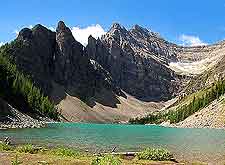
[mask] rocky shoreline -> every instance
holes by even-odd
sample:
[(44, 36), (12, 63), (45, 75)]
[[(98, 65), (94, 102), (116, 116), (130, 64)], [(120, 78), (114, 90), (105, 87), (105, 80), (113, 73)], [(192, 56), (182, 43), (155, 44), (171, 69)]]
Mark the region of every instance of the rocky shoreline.
[(4, 100), (0, 99), (0, 131), (1, 129), (20, 128), (39, 128), (44, 127), (46, 126), (46, 122), (52, 122), (52, 120), (48, 118), (40, 116), (41, 115), (28, 114), (21, 112), (16, 109), (6, 102)]
[[(225, 126), (217, 127), (216, 127), (212, 125), (208, 125), (208, 126), (196, 124), (193, 122), (191, 126), (191, 123), (190, 125), (186, 124), (182, 125), (179, 123), (175, 124), (171, 124), (168, 122), (164, 122), (158, 125), (162, 127), (178, 128), (187, 128), (194, 129), (192, 128), (201, 129), (225, 129)], [(149, 125), (151, 125), (150, 123)]]
[(29, 122), (31, 121), (26, 122), (27, 121), (23, 122), (0, 122), (0, 130), (3, 129), (8, 129), (23, 128), (39, 128), (46, 127), (46, 122), (41, 121), (37, 121)]

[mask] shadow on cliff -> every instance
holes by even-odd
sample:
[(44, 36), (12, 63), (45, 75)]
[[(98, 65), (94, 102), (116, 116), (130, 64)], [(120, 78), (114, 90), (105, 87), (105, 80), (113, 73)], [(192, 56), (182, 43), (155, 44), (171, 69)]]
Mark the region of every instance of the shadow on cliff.
[[(84, 97), (80, 97), (82, 96), (78, 92), (71, 90), (66, 89), (62, 86), (54, 82), (51, 94), (51, 98), (57, 106), (61, 101), (65, 100), (67, 96), (75, 97), (81, 100), (82, 101), (91, 108), (93, 108), (96, 104), (97, 103), (101, 104), (101, 105), (113, 108), (117, 108), (119, 103), (120, 104), (121, 104), (120, 100), (118, 98), (119, 96), (124, 98), (127, 99), (127, 95), (121, 90), (116, 94), (111, 90), (103, 88), (102, 87), (101, 91), (95, 92), (95, 94), (94, 96)], [(168, 97), (163, 97), (160, 95), (157, 97), (141, 97), (140, 95), (136, 95), (132, 93), (126, 92), (127, 94), (131, 95), (137, 99), (141, 101), (148, 102), (155, 102), (164, 101), (168, 100)]]
[(126, 92), (128, 94), (132, 96), (136, 99), (144, 102), (162, 102), (167, 101), (173, 98), (172, 95), (167, 94), (163, 95), (164, 94), (153, 96), (155, 97), (151, 96), (140, 96), (132, 93)]
[[(121, 104), (119, 98), (118, 100), (118, 95), (117, 95), (111, 90), (103, 89), (100, 91), (96, 92), (94, 96), (85, 97), (81, 97), (79, 93), (71, 90), (66, 89), (62, 86), (56, 83), (53, 83), (53, 86), (51, 94), (51, 98), (55, 104), (59, 104), (61, 101), (65, 100), (67, 96), (70, 96), (78, 98), (82, 101), (86, 103), (89, 107), (93, 108), (96, 104), (97, 103), (102, 104), (100, 105), (107, 106), (113, 108), (117, 108), (119, 103), (120, 104)], [(119, 95), (120, 96), (126, 98), (128, 98), (127, 97), (124, 92), (121, 91)]]
[(120, 102), (115, 93), (109, 90), (106, 90), (104, 89), (100, 91), (101, 92), (96, 93), (94, 97), (92, 97), (88, 98), (85, 102), (88, 106), (93, 107), (96, 105), (96, 102), (101, 104), (105, 106), (107, 106), (113, 108), (117, 108), (117, 104), (120, 104)]

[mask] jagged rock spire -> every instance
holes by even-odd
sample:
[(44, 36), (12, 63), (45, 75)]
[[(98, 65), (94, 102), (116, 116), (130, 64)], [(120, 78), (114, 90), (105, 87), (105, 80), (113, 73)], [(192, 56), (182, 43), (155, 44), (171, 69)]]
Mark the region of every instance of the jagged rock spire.
[(90, 43), (94, 41), (95, 43), (96, 39), (91, 35), (89, 35), (88, 39), (88, 43)]
[(60, 21), (59, 20), (58, 25), (56, 29), (56, 40), (59, 41), (59, 42), (63, 40), (64, 41), (70, 40), (67, 42), (71, 42), (75, 41), (75, 40), (70, 29), (67, 27), (63, 21)]
[(31, 30), (28, 28), (23, 28), (19, 33), (17, 39), (22, 40), (28, 40), (32, 38), (32, 30)]
[(118, 23), (113, 23), (111, 28), (114, 29), (122, 29), (122, 26)]
[(63, 31), (68, 30), (68, 29), (63, 21), (59, 21), (57, 26), (56, 31)]
[(113, 23), (110, 29), (110, 31), (116, 31), (114, 30), (123, 31), (127, 31), (126, 28), (118, 23)]

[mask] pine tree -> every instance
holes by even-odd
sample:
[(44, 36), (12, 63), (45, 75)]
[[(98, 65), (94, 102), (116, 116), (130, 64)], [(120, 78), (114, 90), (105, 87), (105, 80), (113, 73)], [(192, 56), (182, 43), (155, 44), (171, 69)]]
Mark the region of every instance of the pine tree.
[(46, 97), (41, 93), (40, 89), (35, 86), (30, 78), (26, 76), (18, 70), (17, 71), (16, 65), (13, 64), (9, 54), (11, 47), (13, 47), (17, 48), (22, 45), (19, 44), (21, 43), (14, 42), (11, 44), (6, 44), (2, 47), (0, 49), (0, 96), (4, 99), (12, 104), (15, 108), (23, 110), (25, 109), (28, 111), (34, 111), (52, 118), (57, 119), (59, 114), (58, 113), (53, 104), (49, 101), (48, 97)]

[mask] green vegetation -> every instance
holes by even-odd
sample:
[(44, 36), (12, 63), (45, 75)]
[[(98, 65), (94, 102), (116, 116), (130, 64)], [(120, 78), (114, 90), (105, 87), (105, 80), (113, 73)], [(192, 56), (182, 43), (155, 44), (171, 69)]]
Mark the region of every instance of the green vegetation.
[(141, 152), (136, 154), (136, 157), (140, 160), (148, 160), (163, 161), (167, 161), (172, 159), (173, 158), (172, 154), (167, 150), (163, 149), (160, 149), (148, 148), (146, 149)]
[(50, 151), (51, 154), (54, 155), (60, 156), (71, 157), (77, 157), (81, 156), (81, 153), (78, 151), (72, 149), (61, 147), (57, 148), (55, 148)]
[(16, 149), (17, 152), (22, 153), (27, 153), (34, 154), (38, 152), (38, 151), (33, 145), (29, 144), (25, 144), (25, 145), (18, 146)]
[[(141, 164), (145, 165), (149, 164), (149, 161), (154, 164), (154, 161), (171, 161), (173, 157), (167, 150), (161, 149), (146, 149), (138, 154), (130, 158), (123, 157), (120, 155), (116, 156), (111, 154), (95, 156), (91, 154), (87, 153), (83, 153), (76, 150), (62, 147), (52, 148), (43, 147), (39, 147), (29, 144), (14, 146), (4, 145), (0, 151), (4, 154), (5, 151), (7, 151), (8, 160), (14, 165), (20, 164), (25, 161), (29, 160), (31, 164), (83, 164), (102, 165), (106, 165), (137, 164)], [(7, 160), (4, 157), (3, 160)], [(0, 146), (3, 146), (2, 143)], [(1, 157), (0, 161), (2, 161)]]
[(12, 165), (18, 165), (23, 164), (21, 163), (23, 162), (18, 160), (18, 155), (16, 155), (15, 160), (12, 161)]
[(28, 153), (32, 154), (43, 153), (50, 155), (53, 155), (67, 157), (80, 157), (82, 156), (81, 152), (78, 151), (73, 149), (62, 147), (60, 147), (48, 149), (41, 147), (37, 147), (31, 144), (27, 144), (15, 146), (14, 147), (4, 143), (0, 143), (0, 151), (15, 151), (19, 153)]
[(50, 155), (53, 155), (67, 157), (81, 157), (84, 155), (80, 152), (78, 151), (73, 149), (62, 147), (60, 147), (48, 149), (41, 147), (37, 147), (31, 144), (27, 144), (15, 146), (14, 147), (4, 143), (0, 143), (0, 151), (15, 151), (19, 153), (28, 153), (33, 154), (42, 153)]
[(112, 155), (106, 155), (102, 156), (100, 158), (100, 156), (94, 159), (93, 160), (91, 164), (94, 165), (120, 165), (121, 163), (120, 159), (119, 158)]
[(8, 151), (12, 150), (12, 147), (9, 145), (4, 143), (0, 143), (0, 151)]
[(53, 103), (50, 102), (47, 96), (44, 96), (39, 88), (34, 85), (32, 81), (29, 77), (24, 75), (21, 71), (18, 70), (16, 66), (13, 62), (13, 57), (8, 53), (14, 53), (11, 51), (15, 51), (15, 50), (20, 48), (21, 47), (21, 43), (17, 41), (15, 41), (10, 44), (3, 45), (0, 49), (0, 97), (7, 101), (8, 102), (16, 108), (27, 112), (35, 112), (39, 114), (47, 116), (53, 119), (58, 119), (59, 114), (55, 108), (54, 107)]
[[(196, 93), (192, 96), (187, 97), (187, 99), (193, 98), (191, 99), (193, 100), (187, 101), (184, 103), (180, 102), (180, 105), (174, 110), (169, 110), (166, 112), (162, 112), (154, 114), (150, 114), (145, 117), (141, 118), (130, 119), (129, 123), (134, 124), (142, 124), (153, 123), (158, 124), (164, 121), (168, 121), (168, 120), (172, 123), (177, 123), (184, 120), (185, 119), (189, 116), (193, 114), (203, 108), (207, 106), (213, 101), (216, 99), (220, 99), (218, 98), (225, 93), (225, 82), (224, 80), (220, 80), (215, 83), (210, 87), (206, 89), (200, 91)], [(185, 99), (182, 101), (185, 102)]]

